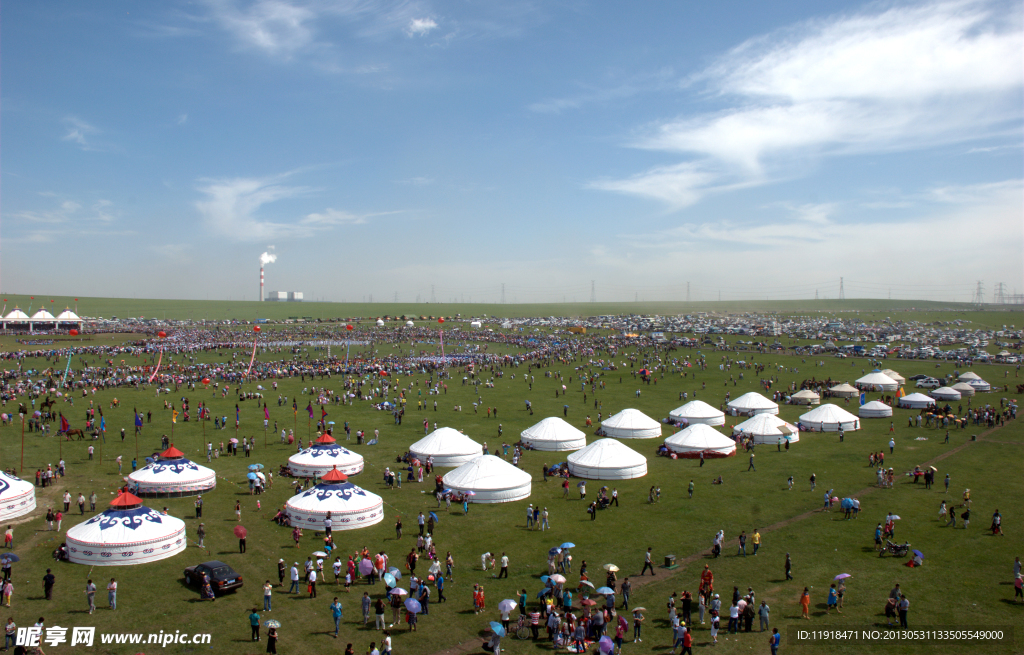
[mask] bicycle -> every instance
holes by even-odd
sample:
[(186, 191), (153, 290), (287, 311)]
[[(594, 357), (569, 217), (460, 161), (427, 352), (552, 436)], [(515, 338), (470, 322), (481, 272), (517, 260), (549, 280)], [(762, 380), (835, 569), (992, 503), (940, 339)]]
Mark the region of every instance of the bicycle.
[(516, 637), (523, 640), (530, 639), (532, 635), (532, 625), (531, 621), (527, 615), (520, 615), (516, 625), (513, 631)]

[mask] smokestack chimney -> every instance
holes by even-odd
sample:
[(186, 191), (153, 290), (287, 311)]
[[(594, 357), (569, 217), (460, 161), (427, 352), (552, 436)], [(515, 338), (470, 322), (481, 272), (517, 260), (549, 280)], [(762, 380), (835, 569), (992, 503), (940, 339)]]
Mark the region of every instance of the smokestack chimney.
[(264, 299), (264, 269), (261, 265), (260, 272), (260, 287), (259, 300), (261, 303)]

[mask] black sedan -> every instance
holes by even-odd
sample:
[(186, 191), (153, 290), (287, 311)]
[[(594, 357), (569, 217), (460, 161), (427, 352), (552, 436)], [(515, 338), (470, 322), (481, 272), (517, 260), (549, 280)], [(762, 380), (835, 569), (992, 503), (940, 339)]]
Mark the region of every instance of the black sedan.
[(185, 569), (184, 574), (185, 583), (190, 586), (201, 587), (204, 573), (209, 577), (212, 589), (215, 595), (244, 586), (242, 576), (228, 565), (219, 561), (209, 561)]

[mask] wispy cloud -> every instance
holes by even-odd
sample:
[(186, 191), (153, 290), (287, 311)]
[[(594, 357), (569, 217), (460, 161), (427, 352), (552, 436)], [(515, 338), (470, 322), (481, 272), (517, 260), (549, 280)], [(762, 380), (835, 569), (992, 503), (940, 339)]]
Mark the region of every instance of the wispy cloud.
[(79, 118), (75, 116), (68, 116), (62, 120), (67, 133), (61, 139), (76, 144), (83, 150), (89, 151), (98, 149), (92, 141), (92, 137), (100, 132), (99, 129)]
[(418, 36), (422, 36), (427, 34), (433, 30), (438, 28), (438, 24), (433, 18), (413, 18), (409, 23), (406, 29), (406, 34), (411, 37)]
[(339, 226), (366, 223), (368, 219), (385, 213), (359, 214), (332, 208), (302, 216), (283, 214), (283, 218), (275, 220), (260, 217), (261, 209), (268, 205), (281, 201), (306, 197), (318, 190), (310, 187), (284, 184), (293, 175), (294, 171), (276, 176), (261, 178), (238, 178), (202, 180), (198, 189), (206, 198), (195, 203), (196, 208), (212, 229), (221, 235), (237, 241), (258, 241), (282, 238), (301, 238), (308, 237), (317, 232)]
[(614, 82), (606, 86), (581, 85), (577, 92), (561, 97), (545, 99), (528, 105), (529, 110), (536, 113), (551, 114), (558, 114), (583, 107), (590, 104), (599, 104), (630, 97), (643, 93), (666, 90), (670, 88), (674, 90), (678, 89), (678, 82), (672, 69), (667, 67), (655, 72), (636, 76), (627, 80)]
[(187, 113), (183, 113), (178, 116), (178, 117), (176, 121), (177, 125), (183, 125), (187, 123), (188, 119), (189, 118)]
[(675, 153), (689, 158), (685, 165), (655, 168), (621, 181), (593, 183), (592, 187), (650, 197), (682, 208), (726, 183), (762, 184), (791, 174), (801, 161), (827, 156), (909, 150), (1012, 133), (1023, 115), (1018, 96), (1023, 83), (1019, 54), (1024, 46), (1020, 7), (983, 0), (966, 0), (894, 8), (809, 22), (744, 43), (689, 80), (683, 88), (691, 93), (703, 86), (706, 99), (725, 104), (721, 110), (662, 121), (641, 130), (631, 145), (638, 148)]
[(262, 51), (268, 54), (288, 57), (309, 46), (314, 41), (313, 24), (317, 14), (310, 8), (281, 0), (260, 0), (243, 6), (232, 0), (209, 0), (208, 5), (211, 17), (224, 29), (234, 36), (239, 43)]
[[(60, 201), (57, 205), (42, 209), (17, 211), (10, 214), (10, 218), (17, 222), (28, 224), (51, 224), (56, 225), (73, 223), (80, 225), (109, 224), (115, 220), (114, 207), (111, 201), (104, 199), (97, 200), (86, 206), (76, 200), (65, 199)], [(52, 197), (56, 194), (47, 194), (46, 197)]]

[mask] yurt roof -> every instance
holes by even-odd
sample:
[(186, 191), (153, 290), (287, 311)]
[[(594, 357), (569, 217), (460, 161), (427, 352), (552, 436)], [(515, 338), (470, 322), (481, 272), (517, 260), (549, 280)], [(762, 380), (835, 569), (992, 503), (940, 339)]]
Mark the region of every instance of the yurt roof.
[(749, 392), (727, 403), (727, 407), (743, 410), (749, 410), (778, 408), (778, 404), (756, 392)]
[(890, 415), (892, 411), (892, 408), (884, 403), (876, 400), (865, 403), (860, 407), (860, 411), (875, 412), (884, 412), (888, 411)]
[(56, 320), (54, 316), (51, 313), (44, 309), (40, 309), (32, 315), (31, 320), (35, 321), (44, 322), (52, 322)]
[(76, 313), (72, 311), (67, 307), (64, 311), (57, 315), (57, 320), (62, 321), (77, 322), (82, 320)]
[(982, 379), (980, 376), (973, 372), (967, 372), (962, 374), (958, 378), (959, 380), (964, 381), (974, 380), (978, 380)]
[(581, 467), (600, 469), (611, 469), (626, 468), (646, 464), (646, 457), (629, 447), (614, 439), (608, 438), (602, 438), (592, 443), (586, 447), (568, 456), (569, 463)]
[(859, 393), (859, 390), (855, 387), (847, 383), (843, 383), (830, 388), (829, 390), (833, 392), (844, 393)]
[(906, 402), (918, 403), (923, 402), (929, 403), (933, 403), (936, 401), (934, 399), (924, 394), (918, 393), (913, 393), (902, 397), (900, 400)]
[(810, 411), (800, 416), (800, 421), (806, 423), (845, 423), (858, 421), (858, 417), (854, 415), (842, 408), (830, 403), (821, 405)]
[(9, 313), (5, 318), (5, 320), (21, 320), (25, 321), (29, 320), (29, 316), (17, 307)]
[(665, 444), (671, 449), (676, 448), (682, 448), (704, 450), (710, 450), (735, 447), (735, 441), (707, 425), (703, 424), (695, 424), (684, 429), (665, 440)]
[(906, 381), (905, 378), (895, 371), (891, 369), (885, 369), (880, 372), (889, 377), (897, 382), (902, 384)]
[(724, 417), (724, 413), (718, 409), (701, 400), (695, 399), (671, 411), (670, 416), (674, 418), (699, 418), (703, 419), (712, 418)]
[(856, 380), (857, 384), (868, 385), (884, 385), (889, 386), (898, 384), (895, 380), (881, 372), (872, 372)]
[(661, 425), (659, 422), (649, 417), (639, 410), (631, 408), (627, 408), (608, 418), (602, 421), (602, 427), (627, 430), (641, 430), (660, 429)]
[(521, 438), (536, 441), (549, 441), (553, 442), (568, 441), (585, 440), (586, 436), (584, 432), (576, 428), (559, 417), (548, 417), (521, 432)]
[(793, 394), (792, 397), (802, 399), (820, 399), (820, 395), (818, 393), (808, 389), (804, 389)]
[(781, 436), (799, 432), (797, 427), (772, 414), (758, 414), (734, 427), (734, 432), (741, 432), (757, 435), (762, 435)]
[(482, 446), (464, 434), (450, 427), (441, 427), (410, 446), (410, 451), (419, 455), (429, 456), (462, 455), (477, 453), (482, 453)]
[(514, 466), (503, 459), (492, 455), (481, 455), (445, 474), (442, 480), (446, 486), (469, 490), (498, 490), (511, 488), (532, 482), (532, 475)]

